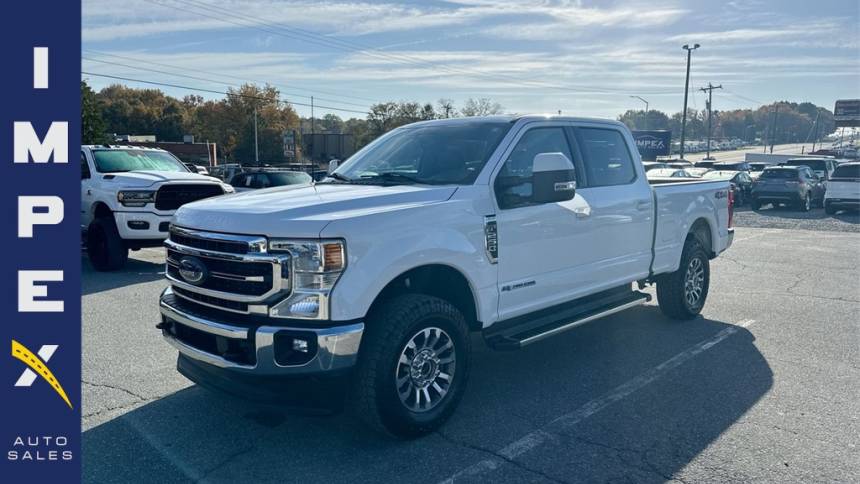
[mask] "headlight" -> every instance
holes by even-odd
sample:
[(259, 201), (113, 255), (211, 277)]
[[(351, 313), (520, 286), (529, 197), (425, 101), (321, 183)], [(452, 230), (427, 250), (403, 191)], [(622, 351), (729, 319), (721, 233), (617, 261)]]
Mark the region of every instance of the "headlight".
[(135, 207), (142, 207), (149, 203), (155, 202), (155, 191), (146, 191), (136, 190), (134, 191), (118, 191), (117, 198), (120, 203), (126, 206)]
[(327, 319), (329, 314), (329, 294), (345, 268), (346, 262), (346, 250), (344, 241), (332, 240), (311, 241), (282, 239), (269, 239), (269, 253), (289, 253), (291, 264), (292, 291), (290, 296), (270, 309), (270, 317), (309, 319)]
[(222, 187), (225, 194), (228, 193), (235, 193), (235, 189), (233, 186), (228, 184), (223, 184)]

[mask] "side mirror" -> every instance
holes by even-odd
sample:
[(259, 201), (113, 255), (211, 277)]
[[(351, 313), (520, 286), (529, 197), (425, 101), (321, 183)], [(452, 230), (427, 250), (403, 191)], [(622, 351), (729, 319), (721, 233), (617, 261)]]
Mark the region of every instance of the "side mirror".
[(330, 161), (328, 167), (327, 174), (329, 175), (333, 173), (338, 167), (339, 162), (340, 161), (335, 159)]
[(533, 197), (535, 202), (542, 203), (548, 203), (566, 201), (574, 198), (576, 185), (574, 164), (563, 153), (555, 152), (553, 153), (541, 153), (535, 156), (533, 163)]

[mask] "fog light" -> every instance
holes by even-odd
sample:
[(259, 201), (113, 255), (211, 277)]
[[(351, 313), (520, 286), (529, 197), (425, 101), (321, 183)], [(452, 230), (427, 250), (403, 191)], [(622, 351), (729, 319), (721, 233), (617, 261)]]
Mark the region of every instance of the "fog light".
[(149, 223), (145, 221), (128, 221), (127, 224), (130, 229), (137, 230), (145, 230), (149, 229)]
[(307, 353), (309, 348), (308, 341), (303, 339), (293, 339), (292, 346), (292, 350), (300, 352)]

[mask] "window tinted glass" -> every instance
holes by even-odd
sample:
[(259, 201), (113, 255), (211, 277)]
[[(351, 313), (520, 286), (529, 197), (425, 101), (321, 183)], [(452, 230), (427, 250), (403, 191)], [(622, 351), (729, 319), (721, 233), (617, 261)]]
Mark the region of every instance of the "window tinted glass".
[(760, 177), (760, 178), (765, 179), (798, 179), (798, 171), (790, 169), (765, 169)]
[(86, 178), (90, 178), (90, 172), (85, 155), (82, 151), (81, 153), (81, 175), (82, 179)]
[(635, 180), (636, 174), (631, 156), (623, 137), (619, 131), (607, 129), (582, 128), (578, 129), (581, 138), (580, 143), (583, 154), (588, 187), (596, 187), (628, 184)]
[(276, 173), (269, 173), (268, 176), (272, 186), (278, 186), (310, 183), (312, 179), (309, 174), (298, 172), (278, 172)]
[(157, 151), (133, 150), (95, 150), (93, 153), (96, 169), (99, 173), (110, 173), (147, 170), (156, 171), (185, 172), (189, 171), (181, 162), (168, 153)]
[(534, 157), (541, 153), (562, 153), (573, 161), (563, 127), (559, 127), (531, 128), (519, 140), (502, 167), (496, 179), (495, 186), (498, 201), (501, 208), (511, 208), (533, 204), (533, 192), (532, 179)]
[(860, 178), (860, 165), (844, 165), (836, 168), (833, 174), (833, 178)]

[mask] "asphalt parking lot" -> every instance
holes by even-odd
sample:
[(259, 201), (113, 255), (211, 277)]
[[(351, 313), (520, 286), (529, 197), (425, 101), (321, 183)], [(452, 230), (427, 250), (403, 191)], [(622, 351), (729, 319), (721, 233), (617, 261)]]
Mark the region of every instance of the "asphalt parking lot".
[(654, 303), (600, 320), (516, 352), (498, 353), (477, 344), (470, 384), (460, 408), (441, 432), (410, 442), (392, 441), (367, 432), (345, 415), (320, 416), (255, 405), (217, 395), (192, 385), (174, 370), (176, 352), (163, 341), (154, 326), (158, 320), (157, 297), (162, 288), (163, 252), (157, 248), (136, 252), (123, 272), (98, 274), (85, 262), (83, 276), (83, 465), (85, 482), (649, 482), (860, 482), (860, 256), (860, 219), (855, 215), (831, 217), (765, 209), (759, 215), (747, 209), (737, 212), (735, 244), (727, 254), (713, 262), (710, 296), (702, 317), (682, 324), (664, 318)]

